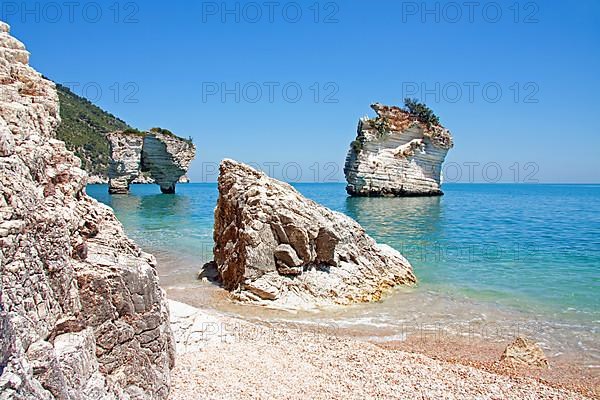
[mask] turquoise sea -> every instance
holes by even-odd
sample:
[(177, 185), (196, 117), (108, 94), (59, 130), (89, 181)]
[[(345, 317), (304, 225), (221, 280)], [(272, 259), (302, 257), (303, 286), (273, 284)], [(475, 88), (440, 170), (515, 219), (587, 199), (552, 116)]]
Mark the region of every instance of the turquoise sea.
[[(519, 333), (529, 334), (544, 344), (551, 357), (566, 353), (577, 354), (587, 367), (596, 368), (600, 362), (600, 185), (448, 184), (444, 186), (445, 196), (436, 198), (349, 198), (342, 183), (324, 184), (294, 184), (305, 196), (355, 219), (377, 240), (398, 249), (412, 263), (419, 281), (417, 288), (399, 289), (382, 302), (309, 315), (291, 315), (271, 314), (275, 318), (310, 320), (314, 322), (334, 321), (340, 326), (360, 328), (381, 339), (399, 339), (423, 329), (440, 329), (458, 335), (476, 335), (500, 341)], [(113, 208), (128, 234), (146, 250), (157, 255), (162, 284), (172, 296), (201, 303), (209, 301), (203, 291), (216, 290), (196, 280), (196, 274), (204, 262), (211, 260), (213, 211), (217, 200), (216, 183), (178, 185), (176, 195), (161, 195), (156, 185), (133, 185), (131, 196), (109, 196), (106, 185), (89, 185), (87, 193)], [(231, 312), (246, 312), (231, 305), (220, 305)], [(268, 315), (267, 310), (255, 311), (256, 316)]]

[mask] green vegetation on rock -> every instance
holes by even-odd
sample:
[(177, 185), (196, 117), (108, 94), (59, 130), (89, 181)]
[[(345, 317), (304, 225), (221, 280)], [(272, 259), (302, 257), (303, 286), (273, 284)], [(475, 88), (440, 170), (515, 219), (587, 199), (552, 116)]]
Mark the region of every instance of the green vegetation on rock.
[(405, 103), (406, 110), (419, 121), (425, 124), (430, 128), (434, 126), (440, 125), (440, 120), (429, 107), (415, 99), (406, 98), (404, 101)]
[(172, 132), (169, 130), (162, 128), (158, 127), (154, 127), (150, 129), (150, 132), (158, 133), (163, 135), (170, 136), (175, 138), (184, 140), (190, 143), (192, 143), (192, 139), (190, 136), (188, 139), (184, 139), (176, 135)]
[(135, 128), (130, 128), (128, 129), (123, 130), (123, 134), (132, 135), (134, 135), (144, 137), (148, 134)]
[(356, 154), (358, 154), (362, 151), (363, 147), (363, 142), (360, 140), (358, 139), (351, 142), (351, 146), (353, 150)]
[[(57, 132), (57, 138), (65, 142), (67, 148), (75, 153), (82, 161), (82, 168), (92, 175), (107, 177), (110, 158), (110, 150), (106, 134), (120, 130), (129, 135), (147, 136), (147, 132), (141, 131), (128, 125), (126, 122), (103, 110), (86, 99), (74, 93), (67, 87), (57, 84), (57, 91), (59, 95), (61, 123)], [(151, 132), (161, 133), (192, 143), (192, 138), (184, 139), (163, 128), (152, 128)]]
[(109, 145), (105, 135), (113, 131), (133, 129), (122, 120), (96, 106), (86, 99), (77, 95), (63, 85), (57, 84), (57, 88), (60, 104), (60, 115), (62, 121), (58, 129), (57, 138), (65, 142), (68, 149), (74, 152), (82, 161), (82, 168), (92, 175), (107, 176), (109, 158)]

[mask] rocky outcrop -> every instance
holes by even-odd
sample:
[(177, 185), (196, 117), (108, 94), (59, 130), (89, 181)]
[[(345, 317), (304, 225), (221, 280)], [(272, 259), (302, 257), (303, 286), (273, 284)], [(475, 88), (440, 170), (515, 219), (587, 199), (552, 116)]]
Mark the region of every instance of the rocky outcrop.
[(115, 132), (107, 135), (110, 145), (111, 160), (109, 167), (109, 192), (115, 194), (128, 194), (130, 183), (155, 183), (159, 185), (163, 193), (175, 193), (175, 186), (181, 179), (185, 181), (188, 168), (195, 155), (195, 147), (190, 141), (178, 137), (167, 131), (159, 129), (154, 129), (148, 132), (129, 131)]
[(114, 132), (106, 135), (109, 142), (111, 159), (109, 165), (109, 193), (114, 194), (125, 194), (129, 193), (129, 185), (140, 175), (141, 167), (141, 158), (144, 135), (130, 132)]
[(85, 194), (86, 175), (79, 167), (80, 161), (55, 136), (59, 120), (59, 105), (55, 86), (27, 65), (28, 53), (20, 42), (9, 35), (7, 24), (0, 23), (0, 348), (0, 399), (166, 399), (169, 389), (169, 371), (173, 364), (174, 351), (166, 299), (158, 284), (154, 258), (143, 251), (124, 235), (122, 227), (109, 208), (100, 204)]
[(377, 114), (377, 118), (371, 119), (366, 117), (360, 120), (358, 126), (357, 138), (352, 144), (347, 156), (344, 170), (347, 182), (347, 191), (350, 195), (361, 196), (418, 196), (441, 195), (441, 178), (442, 164), (449, 149), (453, 147), (453, 142), (449, 131), (438, 125), (428, 125), (401, 108), (386, 106), (376, 103), (371, 106)]
[(501, 357), (500, 361), (506, 364), (513, 365), (524, 365), (536, 367), (548, 367), (548, 361), (541, 347), (534, 342), (524, 337), (517, 337), (514, 342), (508, 345)]
[(400, 253), (386, 245), (377, 244), (358, 223), (343, 214), (332, 211), (304, 197), (289, 185), (271, 178), (243, 164), (230, 160), (221, 162), (218, 182), (219, 196), (215, 214), (214, 239), (214, 261), (224, 288), (233, 291), (237, 299), (288, 308), (310, 308), (321, 305), (344, 304), (379, 300), (387, 289), (400, 284), (413, 284), (415, 280), (410, 264)]
[(163, 193), (175, 193), (175, 184), (186, 174), (190, 164), (195, 156), (195, 147), (190, 141), (182, 139), (172, 134), (159, 130), (151, 130), (144, 138), (144, 143), (142, 151), (142, 170), (150, 172), (150, 175), (160, 187)]

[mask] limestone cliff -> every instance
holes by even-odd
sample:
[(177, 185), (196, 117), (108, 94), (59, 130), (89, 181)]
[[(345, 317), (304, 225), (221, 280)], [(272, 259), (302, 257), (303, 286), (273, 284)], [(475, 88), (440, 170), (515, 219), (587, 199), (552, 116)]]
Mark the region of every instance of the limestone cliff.
[(110, 150), (109, 175), (109, 192), (112, 194), (127, 194), (129, 191), (129, 185), (140, 175), (141, 167), (141, 160), (142, 148), (144, 139), (143, 135), (139, 134), (124, 132), (113, 132), (106, 136), (109, 142)]
[(449, 131), (441, 126), (426, 124), (401, 108), (386, 106), (376, 103), (371, 106), (378, 116), (373, 119), (365, 117), (359, 121), (357, 137), (353, 143), (347, 156), (344, 170), (347, 182), (347, 191), (350, 195), (363, 196), (418, 196), (441, 195), (441, 176), (442, 164), (449, 149), (453, 147), (453, 141)]
[(182, 139), (166, 131), (158, 129), (152, 129), (144, 138), (144, 143), (142, 151), (142, 170), (147, 171), (154, 180), (160, 187), (163, 193), (175, 193), (175, 184), (186, 174), (191, 163), (195, 156), (195, 147), (190, 141)]
[(80, 168), (80, 161), (55, 136), (59, 120), (59, 104), (55, 85), (28, 66), (28, 54), (22, 43), (10, 36), (8, 26), (0, 22), (0, 330), (0, 399), (166, 399), (169, 389), (169, 371), (173, 364), (174, 350), (165, 295), (159, 287), (154, 258), (127, 238), (111, 210), (87, 196), (85, 192), (86, 175)]
[(410, 284), (416, 282), (411, 266), (400, 253), (388, 246), (377, 244), (358, 223), (343, 214), (332, 211), (304, 197), (288, 184), (272, 179), (248, 166), (229, 160), (221, 162), (218, 182), (219, 196), (215, 214), (214, 239), (214, 260), (224, 287), (234, 292), (239, 299), (289, 308), (310, 308), (321, 305), (340, 304), (378, 300), (387, 289), (399, 284)]
[(195, 147), (190, 141), (178, 137), (167, 131), (159, 129), (153, 129), (148, 132), (140, 132), (131, 130), (111, 133), (107, 137), (110, 143), (109, 192), (116, 194), (125, 194), (129, 192), (129, 185), (134, 182), (141, 183), (153, 182), (159, 185), (163, 193), (174, 193), (176, 183), (187, 181), (185, 176), (191, 162), (195, 156)]

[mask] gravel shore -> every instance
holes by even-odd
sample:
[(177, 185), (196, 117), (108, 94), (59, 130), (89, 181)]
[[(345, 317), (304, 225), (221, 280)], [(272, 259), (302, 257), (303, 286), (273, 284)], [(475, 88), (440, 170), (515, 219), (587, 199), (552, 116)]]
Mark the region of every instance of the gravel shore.
[(192, 308), (181, 303), (171, 302), (172, 319), (178, 348), (177, 362), (172, 374), (171, 400), (214, 399), (470, 399), (587, 399), (582, 394), (550, 387), (531, 379), (498, 375), (471, 367), (435, 360), (423, 355), (382, 348), (373, 344), (338, 335), (326, 329), (301, 330), (267, 324), (249, 322)]

